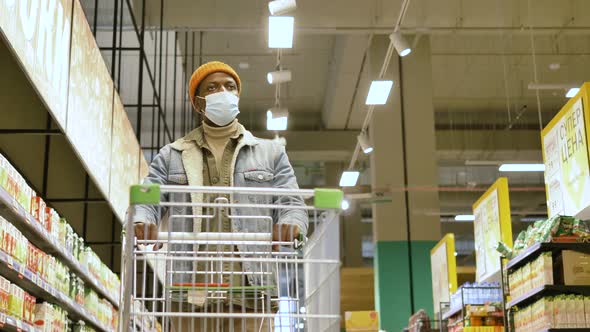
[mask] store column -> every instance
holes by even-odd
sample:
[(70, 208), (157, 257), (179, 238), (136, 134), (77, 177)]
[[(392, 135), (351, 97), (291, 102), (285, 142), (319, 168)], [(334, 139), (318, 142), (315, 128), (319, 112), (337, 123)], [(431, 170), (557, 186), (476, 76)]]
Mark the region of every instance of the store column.
[[(373, 204), (373, 230), (375, 245), (375, 308), (379, 311), (381, 328), (386, 331), (398, 331), (407, 325), (409, 316), (420, 309), (426, 309), (432, 317), (432, 293), (430, 263), (430, 250), (441, 237), (440, 230), (434, 116), (432, 97), (432, 76), (429, 38), (422, 37), (411, 53), (399, 63), (397, 53), (393, 56), (385, 79), (394, 79), (394, 87), (387, 105), (376, 109), (370, 125), (370, 131), (374, 145), (374, 151), (371, 155), (371, 167), (372, 187), (374, 192), (391, 193), (391, 202)], [(380, 37), (375, 39), (369, 55), (372, 75), (376, 76), (388, 45), (389, 39)]]

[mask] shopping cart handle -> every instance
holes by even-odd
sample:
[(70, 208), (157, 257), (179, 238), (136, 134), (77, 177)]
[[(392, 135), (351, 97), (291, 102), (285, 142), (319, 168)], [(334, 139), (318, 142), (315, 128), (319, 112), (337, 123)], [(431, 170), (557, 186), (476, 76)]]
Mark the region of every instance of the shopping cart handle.
[(165, 240), (176, 241), (180, 240), (203, 241), (272, 241), (272, 233), (240, 233), (218, 232), (201, 232), (197, 233), (191, 232), (159, 232), (159, 240)]

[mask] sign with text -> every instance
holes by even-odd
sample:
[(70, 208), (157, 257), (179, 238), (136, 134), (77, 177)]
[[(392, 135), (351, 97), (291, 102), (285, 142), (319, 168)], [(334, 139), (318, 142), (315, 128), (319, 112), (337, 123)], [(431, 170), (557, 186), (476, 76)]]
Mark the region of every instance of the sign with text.
[(507, 178), (502, 177), (497, 180), (480, 198), (473, 206), (473, 212), (475, 216), (474, 225), (474, 235), (476, 258), (476, 279), (478, 282), (489, 281), (499, 281), (500, 261), (500, 255), (496, 249), (500, 240), (510, 247), (513, 245), (512, 241), (511, 218), (509, 197), (508, 182)]
[(432, 280), (433, 300), (435, 317), (438, 317), (441, 302), (450, 302), (450, 295), (457, 290), (457, 272), (455, 252), (455, 241), (454, 234), (446, 234), (431, 251), (431, 270)]
[(545, 167), (545, 180), (548, 216), (563, 215), (575, 216), (581, 219), (590, 219), (590, 171), (587, 128), (589, 119), (588, 113), (588, 82), (581, 88), (579, 93), (566, 104), (542, 132), (542, 148)]
[(72, 5), (72, 0), (0, 0), (0, 31), (4, 36), (27, 74), (29, 79), (61, 128), (65, 130), (68, 84)]

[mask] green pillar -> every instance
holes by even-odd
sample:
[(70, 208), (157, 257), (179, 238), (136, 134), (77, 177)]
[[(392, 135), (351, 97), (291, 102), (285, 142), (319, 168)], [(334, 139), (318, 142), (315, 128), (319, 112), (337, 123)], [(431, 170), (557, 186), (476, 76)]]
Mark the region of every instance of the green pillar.
[[(388, 332), (399, 331), (405, 327), (411, 314), (424, 308), (432, 318), (432, 293), (430, 263), (430, 250), (440, 238), (439, 208), (434, 119), (432, 100), (430, 51), (429, 38), (423, 37), (410, 55), (402, 60), (401, 81), (397, 54), (393, 56), (385, 79), (394, 79), (394, 87), (387, 105), (377, 107), (369, 128), (375, 149), (371, 156), (372, 188), (389, 192), (383, 194), (392, 197), (391, 202), (373, 204), (373, 230), (375, 245), (375, 306), (380, 315), (380, 328)], [(370, 51), (371, 73), (374, 78), (380, 68), (389, 40), (386, 35), (374, 38)]]

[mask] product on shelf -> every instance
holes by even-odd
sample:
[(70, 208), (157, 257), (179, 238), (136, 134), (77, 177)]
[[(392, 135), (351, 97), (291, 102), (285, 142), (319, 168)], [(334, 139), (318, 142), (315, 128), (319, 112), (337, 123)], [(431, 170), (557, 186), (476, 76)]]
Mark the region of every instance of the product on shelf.
[(73, 331), (76, 332), (95, 332), (95, 330), (90, 327), (89, 327), (82, 322), (77, 322), (74, 327)]
[(578, 295), (559, 295), (554, 297), (544, 297), (540, 299), (533, 304), (519, 310), (514, 313), (514, 324), (516, 332), (523, 331), (537, 331), (556, 328), (590, 328), (590, 322), (586, 319), (590, 312), (590, 306), (585, 305), (585, 297)]
[(564, 272), (559, 274), (558, 275), (558, 283), (566, 285), (590, 285), (590, 255), (571, 250), (563, 250), (561, 255), (556, 265), (558, 270)]
[(18, 319), (22, 320), (23, 316), (24, 304), (24, 292), (21, 288), (14, 284), (10, 284), (9, 313), (10, 315)]
[(551, 252), (546, 252), (542, 254), (532, 262), (527, 264), (508, 275), (510, 293), (513, 298), (516, 298), (538, 287), (546, 285), (554, 285), (553, 274), (553, 261)]
[(87, 287), (86, 286), (85, 293), (85, 297), (84, 299), (85, 307), (90, 314), (95, 317), (98, 317), (99, 307), (99, 299), (96, 293), (91, 288)]
[(4, 277), (0, 276), (0, 313), (8, 313), (9, 311), (10, 298), (11, 286), (10, 282), (6, 279)]
[(500, 243), (497, 250), (503, 255), (508, 258), (518, 255), (520, 252), (536, 243), (550, 242), (557, 241), (567, 240), (567, 242), (585, 241), (590, 239), (590, 225), (588, 221), (582, 221), (573, 217), (563, 216), (555, 216), (547, 220), (540, 220), (529, 226), (527, 230), (520, 232), (515, 242), (512, 251), (505, 251), (506, 244)]
[(55, 305), (44, 302), (43, 303), (35, 304), (34, 315), (35, 321), (35, 325), (41, 332), (68, 331), (68, 324), (67, 315), (65, 311), (59, 307)]
[(42, 225), (44, 225), (46, 216), (46, 204), (44, 200), (40, 197), (35, 195), (32, 199), (31, 210), (30, 212), (34, 219)]
[(451, 295), (450, 306), (450, 310), (453, 311), (458, 309), (465, 305), (471, 304), (474, 305), (483, 305), (487, 303), (494, 303), (502, 301), (502, 295), (499, 283), (467, 283), (459, 287), (459, 288), (456, 292)]
[(23, 314), (22, 315), (24, 321), (28, 323), (33, 324), (34, 322), (34, 307), (36, 303), (36, 298), (26, 292), (24, 292)]

